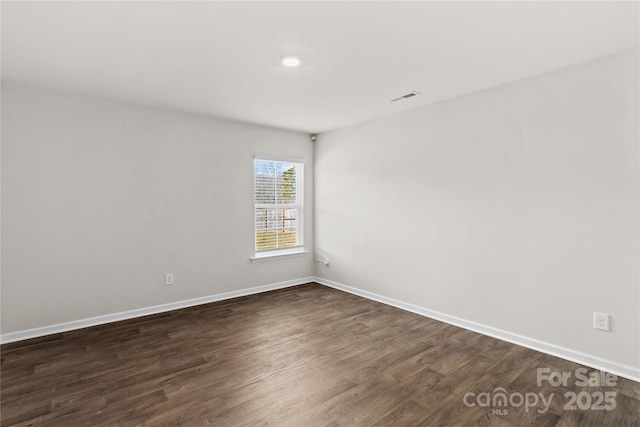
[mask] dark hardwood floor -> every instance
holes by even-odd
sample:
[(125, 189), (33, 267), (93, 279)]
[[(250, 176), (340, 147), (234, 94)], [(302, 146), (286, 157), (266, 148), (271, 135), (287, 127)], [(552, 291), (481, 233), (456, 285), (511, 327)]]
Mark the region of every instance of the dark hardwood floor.
[[(584, 385), (577, 379), (593, 371), (579, 365), (316, 284), (309, 284), (1, 346), (1, 426), (207, 426), (448, 426), (471, 425), (512, 426), (640, 426), (640, 384), (623, 378), (607, 379), (616, 385)], [(553, 372), (572, 374), (565, 385), (544, 380), (538, 385), (538, 368), (547, 368), (552, 381), (559, 377)], [(572, 410), (571, 392), (577, 397)]]

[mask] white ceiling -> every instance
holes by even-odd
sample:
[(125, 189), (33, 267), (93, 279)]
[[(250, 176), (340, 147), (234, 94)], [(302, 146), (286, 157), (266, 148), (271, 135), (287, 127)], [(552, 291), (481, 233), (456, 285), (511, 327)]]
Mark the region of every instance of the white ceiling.
[[(639, 46), (639, 2), (627, 2), (391, 2), (1, 2), (2, 31), (2, 78), (76, 92), (306, 132), (323, 132), (512, 81)], [(287, 52), (302, 55), (304, 66), (293, 70), (279, 65), (278, 59)], [(415, 89), (424, 95), (392, 104), (390, 100)]]

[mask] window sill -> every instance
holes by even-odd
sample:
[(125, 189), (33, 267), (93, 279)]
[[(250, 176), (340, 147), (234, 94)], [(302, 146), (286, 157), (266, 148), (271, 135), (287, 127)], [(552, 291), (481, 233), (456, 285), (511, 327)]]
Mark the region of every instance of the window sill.
[(258, 262), (269, 261), (279, 259), (295, 257), (307, 255), (309, 254), (309, 251), (298, 251), (294, 252), (283, 252), (264, 254), (257, 254), (249, 259), (253, 263)]

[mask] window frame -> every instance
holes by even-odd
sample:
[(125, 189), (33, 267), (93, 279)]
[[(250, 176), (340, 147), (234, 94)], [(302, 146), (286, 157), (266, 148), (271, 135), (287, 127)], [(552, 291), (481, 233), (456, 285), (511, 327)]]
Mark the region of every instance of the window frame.
[[(307, 254), (310, 252), (304, 250), (304, 184), (305, 164), (304, 159), (300, 158), (259, 154), (255, 154), (253, 160), (253, 257), (250, 258), (252, 262), (296, 256)], [(256, 203), (256, 193), (257, 189), (256, 180), (256, 161), (280, 163), (292, 163), (296, 165), (297, 169), (296, 182), (295, 203)], [(258, 244), (257, 209), (295, 209), (296, 215), (296, 225), (295, 229), (296, 235), (296, 242), (295, 246), (288, 246), (279, 248), (259, 249)], [(276, 232), (281, 230), (276, 227)]]

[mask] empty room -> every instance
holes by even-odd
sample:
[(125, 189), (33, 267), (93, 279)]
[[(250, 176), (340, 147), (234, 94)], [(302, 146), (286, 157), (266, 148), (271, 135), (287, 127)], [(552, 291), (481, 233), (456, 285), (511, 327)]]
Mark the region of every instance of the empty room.
[(286, 1), (1, 1), (1, 147), (0, 426), (463, 426), (640, 426), (640, 1)]

